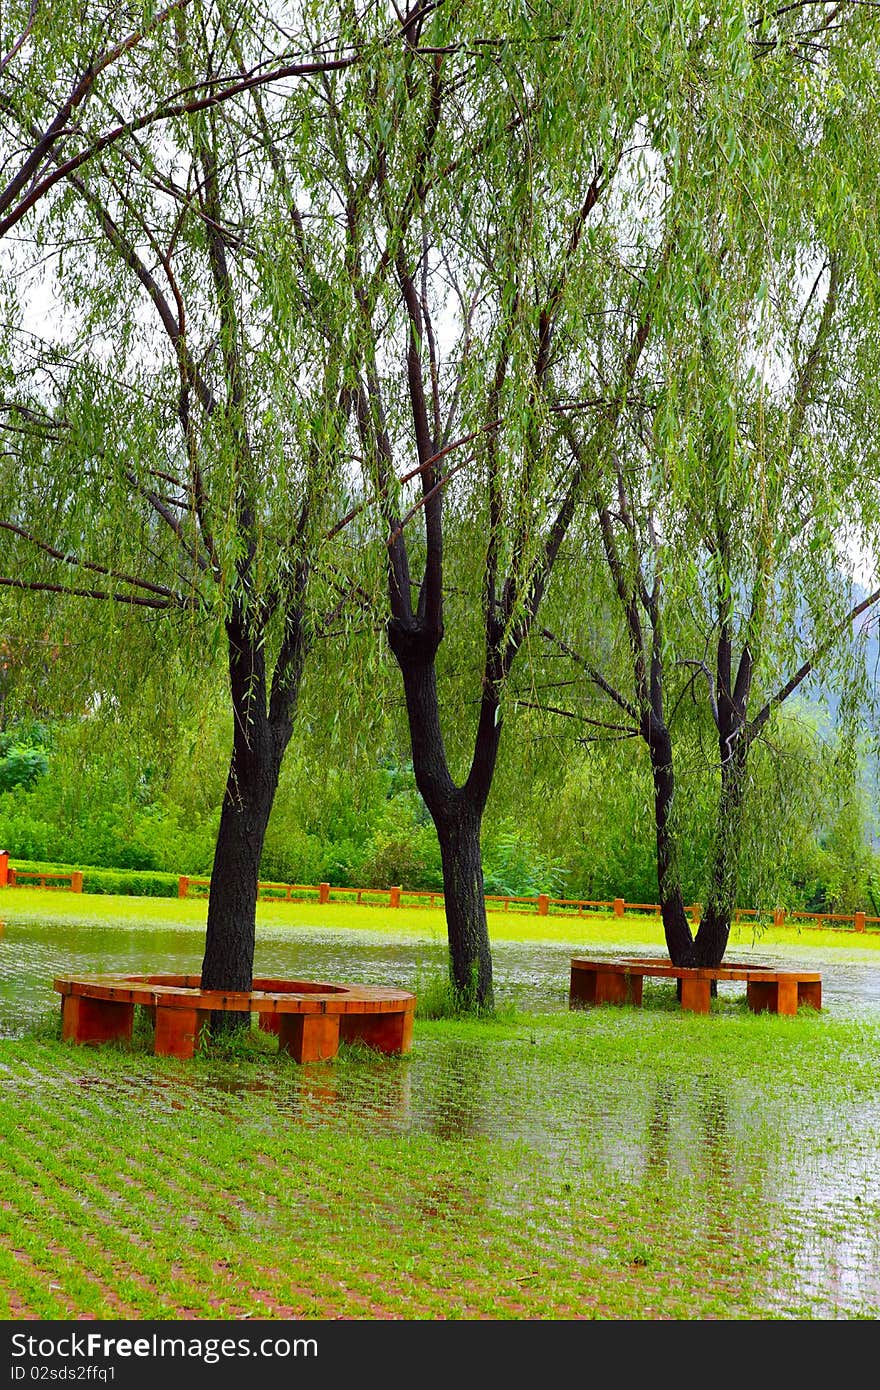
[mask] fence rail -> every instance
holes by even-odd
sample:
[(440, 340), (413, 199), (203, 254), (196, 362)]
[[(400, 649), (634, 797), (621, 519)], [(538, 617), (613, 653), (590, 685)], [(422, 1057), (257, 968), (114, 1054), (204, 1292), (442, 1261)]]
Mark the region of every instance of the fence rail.
[[(322, 904), (354, 898), (357, 904), (385, 906), (390, 908), (421, 907), (433, 908), (444, 903), (444, 892), (438, 889), (407, 889), (399, 885), (383, 889), (377, 888), (334, 886), (326, 882), (315, 884), (288, 884), (260, 881), (257, 895), (263, 900), (316, 900)], [(611, 910), (615, 916), (622, 917), (627, 911), (660, 915), (660, 904), (629, 902), (622, 898), (610, 900), (591, 900), (554, 898), (544, 894), (529, 896), (486, 894), (487, 911), (498, 904), (503, 912), (533, 912), (539, 915), (583, 917), (591, 912)], [(771, 911), (756, 909), (736, 909), (734, 916), (735, 923), (745, 917), (773, 919), (773, 926), (802, 923), (820, 926), (826, 923), (849, 923), (855, 932), (880, 930), (880, 917), (871, 917), (862, 912), (852, 914), (818, 913), (777, 908)], [(210, 879), (179, 876), (178, 897), (207, 896), (210, 888)], [(694, 923), (698, 922), (702, 909), (701, 904), (691, 904), (686, 910)]]
[[(408, 889), (399, 885), (383, 888), (335, 886), (325, 882), (314, 884), (290, 884), (260, 880), (257, 894), (262, 901), (314, 901), (323, 904), (353, 899), (359, 905), (385, 906), (392, 909), (407, 907), (433, 908), (444, 904), (444, 892), (438, 889)], [(486, 894), (486, 909), (557, 916), (582, 917), (596, 911), (610, 911), (619, 918), (629, 911), (659, 916), (660, 904), (631, 902), (621, 898), (610, 900), (588, 900), (551, 897), (545, 894), (526, 896)], [(798, 925), (841, 929), (844, 923), (857, 933), (880, 930), (880, 917), (858, 912), (850, 914), (816, 912), (778, 907), (772, 910), (737, 908), (734, 914), (734, 922), (747, 918), (765, 918), (775, 926)], [(37, 886), (48, 889), (66, 888), (74, 892), (83, 892), (83, 871), (55, 872), (20, 871), (10, 866), (8, 853), (0, 851), (0, 887)], [(208, 897), (210, 889), (210, 878), (180, 875), (178, 879), (178, 898)], [(698, 922), (702, 909), (700, 904), (691, 904), (686, 910), (693, 921)]]
[[(0, 855), (0, 886), (14, 887), (18, 885), (44, 888), (51, 891), (66, 890), (81, 893), (83, 889), (83, 872), (79, 870), (60, 872), (24, 871), (16, 869), (8, 863), (8, 855), (4, 851)], [(26, 879), (28, 883), (21, 883)]]

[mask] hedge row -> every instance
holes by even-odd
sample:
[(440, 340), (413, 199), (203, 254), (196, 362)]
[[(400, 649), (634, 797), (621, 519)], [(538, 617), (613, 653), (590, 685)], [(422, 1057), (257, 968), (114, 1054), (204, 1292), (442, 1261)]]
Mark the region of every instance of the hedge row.
[[(83, 892), (93, 894), (112, 894), (168, 898), (176, 898), (178, 894), (178, 876), (167, 872), (87, 867), (83, 867)], [(53, 873), (68, 873), (82, 866), (24, 860), (16, 858), (10, 866), (22, 872)]]

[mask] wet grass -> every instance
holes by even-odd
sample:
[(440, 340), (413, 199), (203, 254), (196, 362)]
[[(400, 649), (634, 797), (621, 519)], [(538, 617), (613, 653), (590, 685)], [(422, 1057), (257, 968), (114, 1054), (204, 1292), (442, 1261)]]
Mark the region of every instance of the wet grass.
[(8, 1318), (772, 1318), (877, 1317), (880, 1300), (880, 1027), (805, 1011), (794, 1019), (750, 1015), (741, 997), (718, 998), (709, 1017), (682, 1015), (667, 984), (646, 982), (644, 1008), (504, 1015), (495, 1020), (421, 1020), (407, 1058), (383, 1058), (362, 1047), (343, 1048), (335, 1062), (298, 1067), (262, 1034), (210, 1047), (190, 1063), (153, 1057), (142, 1019), (131, 1048), (62, 1045), (55, 1015), (25, 1037), (0, 1041), (0, 1124), (7, 1138), (0, 1159), (0, 1316)]
[[(335, 1062), (298, 1067), (261, 1033), (217, 1041), (189, 1063), (153, 1057), (146, 1017), (138, 1013), (132, 1047), (81, 1048), (60, 1043), (57, 1008), (21, 1036), (0, 1041), (0, 1318), (64, 1318), (877, 1318), (880, 1310), (880, 1032), (876, 1009), (856, 1019), (804, 1011), (793, 1019), (749, 1013), (742, 992), (720, 994), (708, 1018), (681, 1013), (669, 982), (646, 980), (643, 1009), (525, 1012), (506, 1006), (492, 1019), (445, 1017), (443, 976), (423, 978), (413, 1052), (400, 1060), (345, 1046)], [(89, 957), (87, 929), (175, 927), (198, 947), (205, 902), (102, 897), (19, 889), (0, 892), (0, 919), (83, 926), (80, 956)], [(258, 923), (272, 932), (339, 928), (443, 943), (446, 929), (441, 911), (264, 903)], [(583, 948), (663, 949), (659, 922), (635, 916), (572, 920), (493, 913), (489, 926), (494, 940), (572, 942)], [(757, 947), (875, 948), (880, 935), (784, 928), (758, 937)], [(751, 927), (740, 927), (731, 949), (753, 945)]]

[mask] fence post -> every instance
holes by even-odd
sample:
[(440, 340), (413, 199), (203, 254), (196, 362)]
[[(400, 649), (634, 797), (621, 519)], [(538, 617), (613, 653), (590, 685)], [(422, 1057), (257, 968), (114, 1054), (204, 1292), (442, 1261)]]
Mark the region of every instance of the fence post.
[(538, 897), (538, 915), (548, 915), (549, 909), (549, 896), (546, 894), (540, 894)]
[(8, 876), (9, 872), (9, 856), (7, 851), (0, 851), (0, 887), (4, 887), (8, 885), (9, 880)]
[(187, 897), (189, 885), (189, 877), (180, 875), (178, 879), (178, 897), (182, 899)]
[(392, 908), (399, 908), (400, 904), (401, 886), (392, 886), (390, 890), (390, 901), (389, 906)]
[(326, 882), (322, 882), (318, 884), (319, 894), (319, 904), (325, 904), (329, 903), (330, 893), (330, 884)]
[(624, 900), (621, 898), (616, 898), (613, 902), (613, 907), (614, 915), (620, 917), (624, 916)]
[(702, 903), (693, 903), (690, 909), (691, 922), (693, 926), (698, 926), (702, 916)]
[(865, 932), (866, 915), (864, 912), (856, 912), (854, 922), (855, 932)]
[(71, 875), (71, 891), (77, 893), (82, 893), (83, 881), (83, 875), (82, 871), (74, 871)]
[(777, 907), (774, 911), (774, 927), (783, 927), (785, 920), (785, 908)]

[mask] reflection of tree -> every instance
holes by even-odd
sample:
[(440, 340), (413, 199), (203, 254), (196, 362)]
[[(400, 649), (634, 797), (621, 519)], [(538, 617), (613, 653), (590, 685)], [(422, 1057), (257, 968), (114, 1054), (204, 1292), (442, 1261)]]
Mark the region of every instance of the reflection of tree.
[(699, 1107), (702, 1124), (702, 1143), (706, 1159), (706, 1170), (713, 1180), (722, 1182), (727, 1189), (731, 1176), (731, 1160), (728, 1104), (726, 1097), (715, 1079), (707, 1076), (700, 1088)]
[(437, 1090), (428, 1099), (427, 1130), (443, 1139), (471, 1138), (487, 1132), (489, 1116), (485, 1088), (486, 1069), (484, 1052), (479, 1048), (462, 1043), (450, 1042), (436, 1059), (435, 1075)]
[(380, 1129), (404, 1129), (409, 1125), (411, 1106), (411, 1069), (409, 1059), (379, 1056), (363, 1042), (342, 1044), (348, 1060), (344, 1063), (338, 1060), (334, 1068), (337, 1089), (336, 1096), (340, 1113), (345, 1111), (354, 1118), (367, 1118), (377, 1122)]
[(648, 1133), (646, 1151), (646, 1166), (649, 1175), (665, 1175), (669, 1168), (669, 1152), (670, 1122), (673, 1099), (673, 1085), (669, 1079), (659, 1079), (653, 1100), (648, 1125)]
[[(719, 1182), (727, 1188), (731, 1175), (731, 1162), (728, 1102), (717, 1080), (709, 1075), (699, 1078), (696, 1112), (700, 1123), (699, 1144), (706, 1158), (702, 1170), (713, 1184)], [(694, 1150), (691, 1145), (676, 1147), (672, 1141), (673, 1109), (681, 1093), (672, 1077), (660, 1077), (657, 1082), (649, 1117), (646, 1147), (646, 1168), (649, 1175), (667, 1176), (671, 1170), (686, 1171), (691, 1165)]]

